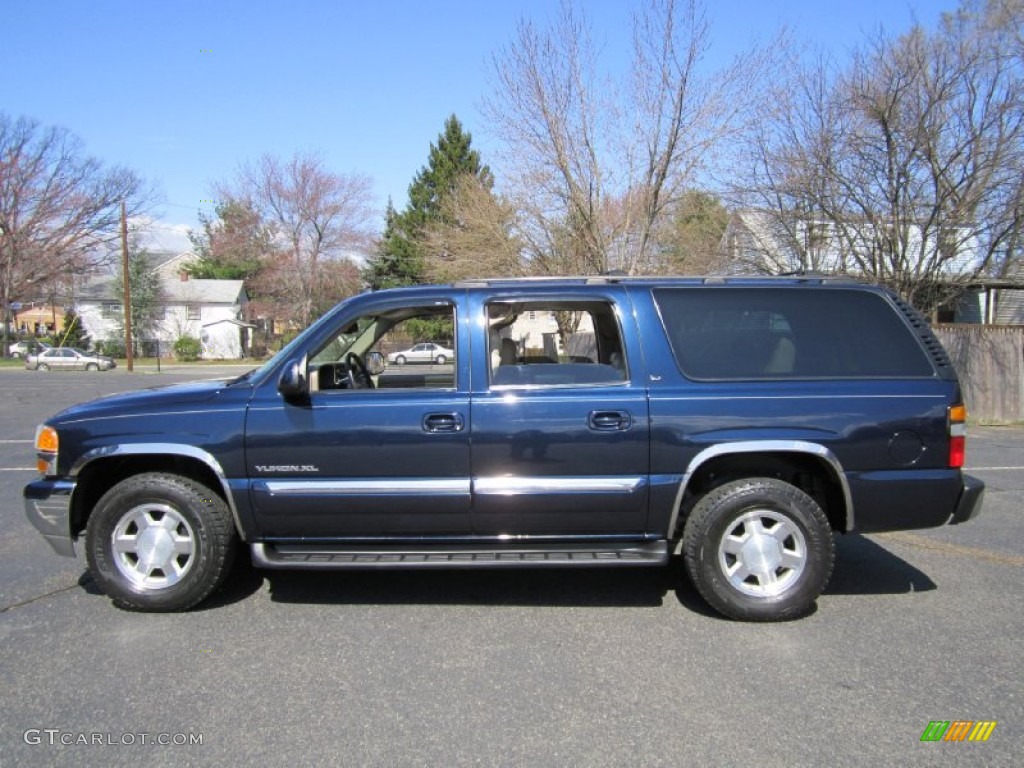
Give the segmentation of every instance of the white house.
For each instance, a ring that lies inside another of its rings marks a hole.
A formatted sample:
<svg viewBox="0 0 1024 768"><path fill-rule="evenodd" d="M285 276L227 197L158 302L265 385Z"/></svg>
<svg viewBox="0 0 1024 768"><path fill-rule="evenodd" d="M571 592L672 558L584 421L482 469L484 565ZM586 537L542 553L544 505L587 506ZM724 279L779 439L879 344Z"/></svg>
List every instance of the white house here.
<svg viewBox="0 0 1024 768"><path fill-rule="evenodd" d="M589 312L581 313L575 333L571 334L564 345L560 336L555 313L547 310L528 310L521 313L512 324L504 328L496 334L496 338L511 338L522 355L531 352L535 355L541 354L555 360L564 355L594 356L596 352L593 321ZM496 339L492 339L492 344L496 344Z"/></svg>
<svg viewBox="0 0 1024 768"><path fill-rule="evenodd" d="M858 257L869 259L876 254L887 236L869 222L849 223L841 227L833 222L808 218L784 220L775 212L747 209L733 212L723 237L722 246L731 268L737 271L773 274L799 270L835 274L857 274L861 271ZM940 256L940 249L935 232L911 224L904 235L906 249L911 258L921 258L928 261L942 258L936 274L954 276L973 273L979 265L979 245L976 236L968 230L957 231L951 242L956 252L948 258Z"/></svg>
<svg viewBox="0 0 1024 768"><path fill-rule="evenodd" d="M802 271L856 276L863 273L857 257L868 258L877 253L884 236L870 223L851 223L842 228L829 221L808 219L783 220L775 213L757 210L741 210L732 214L721 244L731 271L775 274ZM1024 304L1017 290L1020 280L990 280L980 276L972 277L980 265L978 237L965 228L951 238L952 255L946 257L941 254L935 233L911 225L905 235L907 252L914 258L922 258L929 266L938 265L933 274L937 280L955 280L968 283L963 294L955 303L937 310L934 317L938 322L979 323L1019 323L1024 321Z"/></svg>
<svg viewBox="0 0 1024 768"><path fill-rule="evenodd" d="M161 279L162 311L158 312L158 324L151 339L141 340L145 342L159 342L160 354L168 354L176 340L186 335L199 339L202 345L202 357L208 359L235 359L243 357L250 347L252 325L243 321L244 311L248 299L242 280L191 279L183 267L196 256L189 251L179 254L157 254L153 259L153 270ZM76 293L75 306L84 327L94 341L119 339L121 318L123 310L123 296L118 295L116 277L109 275L90 278Z"/></svg>

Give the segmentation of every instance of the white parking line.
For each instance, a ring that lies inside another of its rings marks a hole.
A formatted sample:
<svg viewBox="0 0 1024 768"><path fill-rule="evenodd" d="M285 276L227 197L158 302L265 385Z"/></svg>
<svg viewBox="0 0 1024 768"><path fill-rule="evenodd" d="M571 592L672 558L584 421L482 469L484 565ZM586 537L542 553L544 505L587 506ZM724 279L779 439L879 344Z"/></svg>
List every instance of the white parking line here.
<svg viewBox="0 0 1024 768"><path fill-rule="evenodd" d="M29 439L20 439L18 440L0 440L0 444L30 444L34 442L33 440Z"/></svg>
<svg viewBox="0 0 1024 768"><path fill-rule="evenodd" d="M1004 466L1000 467L965 467L963 471L1019 471L1024 470L1024 466Z"/></svg>
<svg viewBox="0 0 1024 768"><path fill-rule="evenodd" d="M38 470L34 468L0 468L0 472L37 472Z"/></svg>

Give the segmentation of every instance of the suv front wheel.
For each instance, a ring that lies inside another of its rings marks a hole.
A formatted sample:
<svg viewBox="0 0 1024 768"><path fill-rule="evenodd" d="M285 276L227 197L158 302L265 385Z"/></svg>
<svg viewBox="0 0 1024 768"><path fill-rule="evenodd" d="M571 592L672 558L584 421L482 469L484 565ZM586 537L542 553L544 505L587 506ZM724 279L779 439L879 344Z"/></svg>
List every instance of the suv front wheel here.
<svg viewBox="0 0 1024 768"><path fill-rule="evenodd" d="M97 583L120 607L146 611L175 611L188 609L203 600L223 582L233 561L236 535L227 505L219 495L193 480L167 473L146 473L127 478L113 487L99 500L88 523L86 549L90 572Z"/></svg>
<svg viewBox="0 0 1024 768"><path fill-rule="evenodd" d="M820 506L808 495L794 486L773 478L748 478L727 483L711 491L696 504L684 528L682 552L689 576L705 600L719 612L733 619L752 621L779 621L797 618L809 611L829 580L834 562L834 545L830 524Z"/></svg>

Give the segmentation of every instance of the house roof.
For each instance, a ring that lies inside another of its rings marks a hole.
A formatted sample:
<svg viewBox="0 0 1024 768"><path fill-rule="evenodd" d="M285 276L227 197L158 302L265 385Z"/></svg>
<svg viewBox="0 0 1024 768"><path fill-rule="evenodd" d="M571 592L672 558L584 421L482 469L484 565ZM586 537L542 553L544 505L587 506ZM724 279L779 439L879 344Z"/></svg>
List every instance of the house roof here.
<svg viewBox="0 0 1024 768"><path fill-rule="evenodd" d="M239 280L190 279L183 281L175 277L161 280L165 303L196 304L234 304L247 298L244 292L244 282ZM77 289L77 301L123 301L123 297L116 289L116 278L110 275L91 278Z"/></svg>
<svg viewBox="0 0 1024 768"><path fill-rule="evenodd" d="M162 277L168 279L173 278L177 278L182 269L192 262L197 260L197 255L191 251L185 251L180 253L164 252L152 257L151 258L152 270Z"/></svg>
<svg viewBox="0 0 1024 768"><path fill-rule="evenodd" d="M229 318L225 318L203 324L202 327L205 328L221 324L231 324L241 328L258 328L255 324L250 323L235 319Z"/></svg>
<svg viewBox="0 0 1024 768"><path fill-rule="evenodd" d="M174 303L234 304L242 298L244 291L244 282L240 280L202 279L191 279L184 281L177 279L169 279L164 281L164 297L167 302Z"/></svg>

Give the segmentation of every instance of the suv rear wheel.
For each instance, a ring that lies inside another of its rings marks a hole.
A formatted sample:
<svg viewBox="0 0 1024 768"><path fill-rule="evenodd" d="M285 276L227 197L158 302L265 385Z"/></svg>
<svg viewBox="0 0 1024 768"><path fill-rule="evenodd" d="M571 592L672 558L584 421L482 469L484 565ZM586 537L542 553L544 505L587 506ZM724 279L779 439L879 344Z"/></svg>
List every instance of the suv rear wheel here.
<svg viewBox="0 0 1024 768"><path fill-rule="evenodd" d="M819 505L809 496L792 485L772 478L749 478L731 482L714 489L696 504L684 529L682 550L688 574L700 593L711 606L729 618L758 621L778 621L796 618L808 612L828 582L834 562L834 546L830 524Z"/></svg>
<svg viewBox="0 0 1024 768"><path fill-rule="evenodd" d="M86 548L90 572L100 587L121 607L146 611L175 611L188 609L203 600L221 584L229 571L235 551L235 532L228 507L220 496L195 481L168 473L145 473L123 480L108 491L97 504L88 524Z"/></svg>

